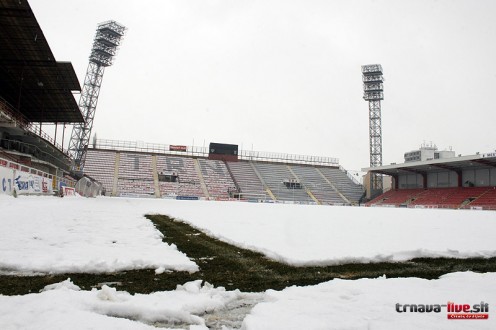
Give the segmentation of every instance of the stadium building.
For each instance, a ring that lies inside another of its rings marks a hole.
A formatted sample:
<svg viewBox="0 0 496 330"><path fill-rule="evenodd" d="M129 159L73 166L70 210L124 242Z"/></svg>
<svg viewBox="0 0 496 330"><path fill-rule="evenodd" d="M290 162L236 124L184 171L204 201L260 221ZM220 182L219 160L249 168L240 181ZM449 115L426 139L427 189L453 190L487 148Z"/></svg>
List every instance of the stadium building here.
<svg viewBox="0 0 496 330"><path fill-rule="evenodd" d="M363 186L339 164L338 159L332 158L239 150L237 145L217 143L211 143L208 149L202 147L154 144L107 140L95 140L86 153L85 173L102 183L107 195L187 199L234 200L317 204L350 205L358 204L363 195Z"/></svg>
<svg viewBox="0 0 496 330"><path fill-rule="evenodd" d="M72 193L75 189L85 196L87 188L97 183L107 195L163 198L224 200L229 199L278 202L349 205L358 204L363 194L363 186L339 165L338 159L332 158L237 150L238 146L212 143L209 149L197 147L149 144L104 140L94 141L93 146L83 145L83 157L77 159L76 163L82 160L84 177L76 183L81 173L74 173L75 160L68 151L71 147L63 145L66 125L84 125L86 118L74 98L73 92L81 92L81 87L71 63L56 61L45 37L27 1L2 0L0 4L0 40L2 44L0 62L0 168L1 194L52 194L61 192ZM95 55L111 57L114 53L101 48L92 51L91 60ZM44 132L46 126L56 129L54 138ZM91 189L93 196L98 189ZM89 135L89 131L79 135Z"/></svg>
<svg viewBox="0 0 496 330"><path fill-rule="evenodd" d="M392 184L392 189L368 202L368 206L390 206L426 208L481 209L496 210L496 151L475 155L452 157L430 157L420 160L411 160L406 157L412 153L405 154L405 163L362 169L365 171L385 176L391 178ZM428 150L434 155L434 150Z"/></svg>
<svg viewBox="0 0 496 330"><path fill-rule="evenodd" d="M365 188L333 158L240 150L233 144L211 143L208 148L192 146L156 144L94 139L92 144L83 144L83 157L76 159L82 163L83 177L74 172L75 159L64 144L66 125L79 125L87 122L72 93L82 91L71 62L57 62L27 1L3 0L0 4L0 146L0 194L32 194L79 193L90 197L102 191L109 196L123 196L186 199L231 200L338 205L360 205L365 196L372 196L369 182L382 183L375 188L383 186L382 181L365 179ZM405 154L405 163L397 164L374 166L364 169L370 177L391 180L391 189L368 202L369 206L430 207L442 208L496 209L496 152L456 157L453 151L439 151L433 145L424 145L419 149ZM380 111L378 100L367 98L372 103L371 114ZM367 86L367 93L378 90L382 93L382 85ZM92 50L92 56L106 54L104 49ZM53 137L43 131L46 127L55 128ZM381 143L371 144L371 150L381 150ZM364 74L365 83L371 79L370 75ZM84 132L88 140L90 130Z"/></svg>
<svg viewBox="0 0 496 330"><path fill-rule="evenodd" d="M70 187L75 185L75 180L69 176L71 160L64 146L57 143L57 134L63 135L64 131L56 132L60 123L64 128L66 124L82 122L83 118L72 93L81 90L79 83L71 63L56 61L45 37L27 1L2 0L0 6L0 100L0 193L15 194L51 194L65 186ZM45 126L56 124L55 137L52 137L43 130Z"/></svg>
<svg viewBox="0 0 496 330"><path fill-rule="evenodd" d="M451 158L455 157L455 152L451 150L445 150L439 151L436 145L433 145L432 142L429 144L423 143L418 150L411 151L404 154L404 161L407 162L420 161L424 161L436 159L440 159Z"/></svg>

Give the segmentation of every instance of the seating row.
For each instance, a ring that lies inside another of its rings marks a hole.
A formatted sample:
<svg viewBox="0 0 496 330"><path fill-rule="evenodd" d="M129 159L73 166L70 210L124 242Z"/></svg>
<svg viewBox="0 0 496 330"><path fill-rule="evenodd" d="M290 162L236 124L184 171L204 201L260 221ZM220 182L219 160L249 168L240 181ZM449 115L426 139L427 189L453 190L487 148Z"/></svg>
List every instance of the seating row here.
<svg viewBox="0 0 496 330"><path fill-rule="evenodd" d="M317 201L322 204L340 204L347 203L343 195L352 203L356 203L362 195L362 187L353 183L344 172L337 168L319 167L304 165L289 165L277 163L238 161L240 162L226 162L209 159L162 155L156 155L95 149L88 149L86 157L85 173L102 183L107 192L112 192L116 181L117 194L139 194L147 195L156 194L157 186L161 196L184 196L207 197L206 193L212 198L221 199L230 197L229 193L239 188L241 198L269 198L270 192L278 200L311 203ZM173 176L176 182L161 181L155 182L160 174ZM298 186L288 186L284 184L284 180L295 180L299 182ZM206 191L202 187L202 182L206 186Z"/></svg>
<svg viewBox="0 0 496 330"><path fill-rule="evenodd" d="M456 187L454 188L409 189L390 190L367 203L368 206L397 206L404 205L410 207L424 206L429 207L454 208L467 208L480 206L490 208L496 208L496 187Z"/></svg>

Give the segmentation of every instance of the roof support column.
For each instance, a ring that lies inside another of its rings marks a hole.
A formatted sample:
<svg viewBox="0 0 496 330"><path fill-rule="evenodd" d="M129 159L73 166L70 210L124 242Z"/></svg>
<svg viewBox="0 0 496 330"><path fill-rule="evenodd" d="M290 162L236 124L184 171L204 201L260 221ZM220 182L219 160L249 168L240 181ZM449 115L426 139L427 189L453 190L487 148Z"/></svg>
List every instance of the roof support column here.
<svg viewBox="0 0 496 330"><path fill-rule="evenodd" d="M456 170L458 171L455 171L457 175L457 187L459 187L459 188L463 186L463 184L462 180L463 182L462 178L463 180L462 171L460 170Z"/></svg>
<svg viewBox="0 0 496 330"><path fill-rule="evenodd" d="M395 174L391 175L393 179L393 185L392 185L395 190L398 190L399 188L399 176L398 174Z"/></svg>

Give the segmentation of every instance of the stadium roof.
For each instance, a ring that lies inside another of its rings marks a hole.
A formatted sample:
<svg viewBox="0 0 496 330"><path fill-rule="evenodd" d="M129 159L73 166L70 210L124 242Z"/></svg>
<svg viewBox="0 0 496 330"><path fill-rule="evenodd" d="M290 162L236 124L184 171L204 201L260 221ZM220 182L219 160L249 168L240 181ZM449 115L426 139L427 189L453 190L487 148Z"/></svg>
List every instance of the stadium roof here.
<svg viewBox="0 0 496 330"><path fill-rule="evenodd" d="M436 172L449 170L450 171L461 171L469 169L494 168L496 167L496 152L490 153L441 159L437 159L424 161L409 162L400 164L394 164L377 167L372 167L361 169L365 172L370 172L394 176L400 174Z"/></svg>
<svg viewBox="0 0 496 330"><path fill-rule="evenodd" d="M26 0L0 0L0 96L29 121L34 122L65 122L70 123L83 121L82 115L71 91L82 91L73 67L71 63L56 61L30 6Z"/></svg>

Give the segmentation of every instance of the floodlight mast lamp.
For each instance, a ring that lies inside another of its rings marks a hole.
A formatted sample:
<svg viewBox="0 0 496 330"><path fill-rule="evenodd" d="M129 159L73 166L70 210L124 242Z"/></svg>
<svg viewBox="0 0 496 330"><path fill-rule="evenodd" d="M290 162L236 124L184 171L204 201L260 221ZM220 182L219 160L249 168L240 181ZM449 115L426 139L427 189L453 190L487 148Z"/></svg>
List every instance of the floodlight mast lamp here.
<svg viewBox="0 0 496 330"><path fill-rule="evenodd" d="M383 91L383 75L382 66L379 64L374 64L372 65L366 65L362 66L362 73L364 92L363 99L369 102L369 129L370 167L375 167L382 166L382 137L381 114L381 102L384 98ZM372 174L370 180L372 192L383 191L383 185L382 176L378 174Z"/></svg>
<svg viewBox="0 0 496 330"><path fill-rule="evenodd" d="M89 59L89 63L84 83L79 102L79 107L84 119L83 123L74 125L69 144L69 152L73 161L72 170L78 172L82 171L84 167L85 157L86 152L89 142L102 81L105 68L112 65L119 46L126 30L124 26L114 21L109 21L98 24L93 46Z"/></svg>

